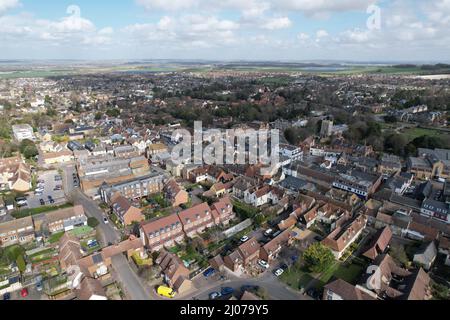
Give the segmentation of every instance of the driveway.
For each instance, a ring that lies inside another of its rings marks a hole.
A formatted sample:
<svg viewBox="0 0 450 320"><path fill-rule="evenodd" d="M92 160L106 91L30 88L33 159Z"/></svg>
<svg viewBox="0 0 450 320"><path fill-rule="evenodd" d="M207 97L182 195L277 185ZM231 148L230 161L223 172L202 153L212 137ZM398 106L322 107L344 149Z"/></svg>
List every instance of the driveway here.
<svg viewBox="0 0 450 320"><path fill-rule="evenodd" d="M103 246L107 246L109 242L110 243L115 243L120 241L121 237L120 232L116 230L113 224L105 224L103 220L104 216L104 212L101 210L96 202L87 196L79 189L74 189L71 194L71 197L75 205L83 205L83 206L88 217L94 217L100 222L98 228Z"/></svg>

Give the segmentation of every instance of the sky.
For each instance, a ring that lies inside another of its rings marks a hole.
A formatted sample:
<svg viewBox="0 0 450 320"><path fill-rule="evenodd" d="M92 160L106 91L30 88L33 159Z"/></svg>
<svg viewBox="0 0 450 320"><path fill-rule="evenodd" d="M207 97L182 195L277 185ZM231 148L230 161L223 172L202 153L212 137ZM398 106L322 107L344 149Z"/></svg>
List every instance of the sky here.
<svg viewBox="0 0 450 320"><path fill-rule="evenodd" d="M369 61L401 61L450 62L450 0L213 0L46 0L0 0L0 59L67 59L100 60L119 59L126 60L151 59L258 60L297 61L326 60Z"/></svg>

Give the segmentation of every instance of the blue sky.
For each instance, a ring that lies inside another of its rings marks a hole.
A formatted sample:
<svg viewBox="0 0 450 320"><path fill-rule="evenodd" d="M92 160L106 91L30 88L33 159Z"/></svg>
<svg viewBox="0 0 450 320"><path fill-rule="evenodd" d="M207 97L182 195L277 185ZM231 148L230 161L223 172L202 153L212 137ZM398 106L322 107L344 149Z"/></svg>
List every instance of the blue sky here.
<svg viewBox="0 0 450 320"><path fill-rule="evenodd" d="M0 0L0 59L186 59L311 60L322 59L366 61L449 61L450 0L431 0L427 1L409 0L192 0L122 0L118 1L96 0L38 0Z"/></svg>

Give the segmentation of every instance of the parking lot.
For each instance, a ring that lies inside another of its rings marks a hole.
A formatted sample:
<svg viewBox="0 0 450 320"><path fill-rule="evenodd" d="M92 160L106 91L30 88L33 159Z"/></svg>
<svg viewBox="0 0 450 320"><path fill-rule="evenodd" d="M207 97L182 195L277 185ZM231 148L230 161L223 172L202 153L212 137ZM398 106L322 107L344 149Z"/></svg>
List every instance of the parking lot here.
<svg viewBox="0 0 450 320"><path fill-rule="evenodd" d="M50 171L40 174L38 178L39 183L36 192L30 194L30 195L27 199L28 204L28 208L37 208L44 205L57 205L64 204L66 200L63 188L62 178L56 170L54 171Z"/></svg>
<svg viewBox="0 0 450 320"><path fill-rule="evenodd" d="M48 300L48 299L45 294L42 293L44 292L38 292L35 286L34 285L27 288L28 295L26 297L22 297L21 294L21 290L10 293L10 300L27 300L31 301L44 300Z"/></svg>

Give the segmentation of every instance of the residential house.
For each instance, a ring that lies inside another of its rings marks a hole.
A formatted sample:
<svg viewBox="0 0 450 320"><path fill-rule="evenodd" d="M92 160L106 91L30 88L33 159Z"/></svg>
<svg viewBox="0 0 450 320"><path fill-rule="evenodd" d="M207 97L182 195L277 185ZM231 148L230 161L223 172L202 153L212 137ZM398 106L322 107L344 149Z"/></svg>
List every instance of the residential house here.
<svg viewBox="0 0 450 320"><path fill-rule="evenodd" d="M46 165L51 165L72 162L74 159L73 153L71 151L67 150L67 151L44 153L42 156L43 160Z"/></svg>
<svg viewBox="0 0 450 320"><path fill-rule="evenodd" d="M147 157L148 159L152 159L152 157L158 154L167 153L169 152L168 147L165 145L161 143L156 143L158 144L151 144L148 148L147 153Z"/></svg>
<svg viewBox="0 0 450 320"><path fill-rule="evenodd" d="M48 230L51 234L56 233L63 231L68 231L72 230L77 227L87 225L87 217L85 214L84 209L82 205L77 205L77 206L69 208L59 210L47 213L44 219L46 223Z"/></svg>
<svg viewBox="0 0 450 320"><path fill-rule="evenodd" d="M186 204L189 202L189 194L174 180L176 179L171 179L164 185L163 189L164 197L171 203L173 207L177 207L181 205Z"/></svg>
<svg viewBox="0 0 450 320"><path fill-rule="evenodd" d="M81 282L79 289L76 289L75 291L77 299L83 301L103 301L107 300L105 289L102 286L100 281L96 279L88 278L90 277L84 277Z"/></svg>
<svg viewBox="0 0 450 320"><path fill-rule="evenodd" d="M173 214L166 217L152 221L141 224L140 232L143 243L151 252L158 251L164 248L169 248L174 246L178 243L183 242L185 235L183 230L183 226L179 217L178 214Z"/></svg>
<svg viewBox="0 0 450 320"><path fill-rule="evenodd" d="M233 209L233 205L229 197L224 197L217 202L212 205L211 208L215 223L217 225L221 224L227 226L230 222L231 220L235 219L236 215Z"/></svg>
<svg viewBox="0 0 450 320"><path fill-rule="evenodd" d="M436 259L438 251L436 245L433 240L432 241L428 243L424 243L419 249L414 256L413 261L415 264L423 268L428 272L431 268Z"/></svg>
<svg viewBox="0 0 450 320"><path fill-rule="evenodd" d="M377 300L377 296L372 292L360 286L355 286L341 279L337 279L324 286L323 300L333 301L339 301L346 300L350 301L365 300Z"/></svg>
<svg viewBox="0 0 450 320"><path fill-rule="evenodd" d="M141 222L145 220L145 217L140 209L136 207L132 206L131 202L125 197L119 193L111 198L111 203L112 213L118 218L122 225L127 226L131 225L136 222Z"/></svg>
<svg viewBox="0 0 450 320"><path fill-rule="evenodd" d="M447 204L443 202L431 199L426 199L422 204L421 211L420 209L421 215L422 215L426 217L431 217L434 219L441 221L445 223L450 224L450 206Z"/></svg>
<svg viewBox="0 0 450 320"><path fill-rule="evenodd" d="M294 234L292 230L288 229L283 232L262 247L261 248L259 254L260 259L267 261L269 263L277 259L282 249L292 244L294 240Z"/></svg>
<svg viewBox="0 0 450 320"><path fill-rule="evenodd" d="M35 233L33 219L30 217L23 218L5 222L0 224L0 247L7 247L16 244L26 244L31 242L35 240Z"/></svg>
<svg viewBox="0 0 450 320"><path fill-rule="evenodd" d="M372 240L368 246L367 250L362 255L372 260L375 260L379 255L384 254L386 250L388 247L393 235L391 230L389 226L387 226L377 232L373 237Z"/></svg>
<svg viewBox="0 0 450 320"><path fill-rule="evenodd" d="M13 157L9 158L0 159L0 189L5 190L12 190L20 192L28 192L31 188L31 170L29 166L25 164L21 157Z"/></svg>
<svg viewBox="0 0 450 320"><path fill-rule="evenodd" d="M431 283L428 274L423 269L413 270L412 271L399 267L393 259L388 254L384 254L378 256L372 264L368 267L365 275L363 278L363 283L365 283L365 288L377 294L378 299L385 300L428 300L432 297L430 287Z"/></svg>
<svg viewBox="0 0 450 320"><path fill-rule="evenodd" d="M190 271L186 268L181 260L176 254L170 253L165 250L162 250L159 255L155 262L161 269L164 276L164 280L167 285L179 293L179 294L191 290L193 285L190 279Z"/></svg>
<svg viewBox="0 0 450 320"><path fill-rule="evenodd" d="M352 243L356 241L366 227L367 219L365 216L361 215L349 223L346 223L338 227L325 238L322 242L323 244L331 249L336 259L340 259L344 254L347 249Z"/></svg>
<svg viewBox="0 0 450 320"><path fill-rule="evenodd" d="M184 231L189 238L193 238L195 235L200 234L206 230L204 229L212 228L215 224L214 219L211 208L209 207L207 203L203 203L178 213L179 218L183 226Z"/></svg>
<svg viewBox="0 0 450 320"><path fill-rule="evenodd" d="M256 239L253 238L242 244L234 251L229 255L224 257L225 266L233 272L240 271L250 266L255 265L258 258L259 257L260 245Z"/></svg>

